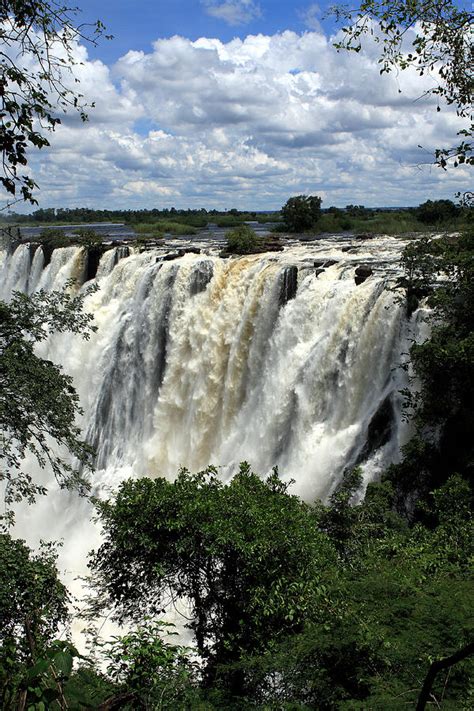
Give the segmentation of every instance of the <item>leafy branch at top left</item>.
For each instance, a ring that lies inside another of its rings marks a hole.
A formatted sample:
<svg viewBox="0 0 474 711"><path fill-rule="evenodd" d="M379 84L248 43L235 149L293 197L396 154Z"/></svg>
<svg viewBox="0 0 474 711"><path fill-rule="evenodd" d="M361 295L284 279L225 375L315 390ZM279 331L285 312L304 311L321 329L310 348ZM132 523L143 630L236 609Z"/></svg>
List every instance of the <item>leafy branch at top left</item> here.
<svg viewBox="0 0 474 711"><path fill-rule="evenodd" d="M1 152L0 181L5 191L15 201L22 200L35 204L34 190L38 187L32 177L26 173L29 154L33 148L40 149L49 145L48 135L61 121L60 115L71 110L78 111L82 121L87 120L86 110L92 106L85 103L82 95L73 88L79 81L74 73L74 68L80 63L77 58L76 46L78 41L85 41L95 45L106 29L100 20L93 24L77 23L78 9L50 0L0 0L0 148Z"/></svg>

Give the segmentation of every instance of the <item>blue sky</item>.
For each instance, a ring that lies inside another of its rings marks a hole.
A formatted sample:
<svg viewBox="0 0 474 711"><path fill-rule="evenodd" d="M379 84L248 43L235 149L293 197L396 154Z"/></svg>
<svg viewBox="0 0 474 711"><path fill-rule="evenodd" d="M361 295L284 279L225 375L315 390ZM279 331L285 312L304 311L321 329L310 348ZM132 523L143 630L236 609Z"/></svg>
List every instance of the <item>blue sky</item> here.
<svg viewBox="0 0 474 711"><path fill-rule="evenodd" d="M107 28L107 32L114 36L113 41L101 43L97 49L91 50L91 56L99 57L107 62L113 62L130 49L147 51L158 37L164 38L179 34L193 40L203 36L220 38L224 43L236 37L243 38L248 35L262 33L271 35L288 29L300 32L309 29L307 20L309 11L317 19L328 34L334 29L335 23L332 17L323 17L326 10L334 2L285 2L281 0L261 0L252 3L242 11L248 14L248 20L230 22L223 17L212 16L213 9L226 3L207 3L200 0L134 0L101 0L100 5L94 0L80 0L78 4L82 11L82 17L88 21L94 21L100 18Z"/></svg>
<svg viewBox="0 0 474 711"><path fill-rule="evenodd" d="M163 0L156 2L113 0L80 0L83 21L97 20L97 12L115 38L96 47L78 45L76 73L85 102L93 104L87 125L69 113L51 138L51 146L29 161L33 179L42 187L38 196L42 207L152 208L175 207L278 209L293 194L320 194L324 207L354 203L374 206L416 205L429 198L453 198L455 193L470 188L468 167L444 172L431 165L434 149L454 144L462 124L452 107L438 106L436 97L425 93L435 85L435 78L409 71L380 76L379 46L369 40L358 55L334 50L336 28L331 20L322 19L325 5L309 1L275 2L268 0Z"/></svg>

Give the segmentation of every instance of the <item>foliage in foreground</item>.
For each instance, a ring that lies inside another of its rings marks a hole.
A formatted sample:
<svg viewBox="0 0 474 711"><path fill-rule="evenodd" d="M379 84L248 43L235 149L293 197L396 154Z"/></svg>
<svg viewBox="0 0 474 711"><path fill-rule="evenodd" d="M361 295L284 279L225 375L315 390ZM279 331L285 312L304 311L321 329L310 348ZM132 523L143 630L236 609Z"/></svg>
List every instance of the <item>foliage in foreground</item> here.
<svg viewBox="0 0 474 711"><path fill-rule="evenodd" d="M32 696L38 698L34 691L40 669L33 669L39 660L43 658L62 625L66 623L69 617L67 604L69 599L66 588L59 580L56 565L56 554L53 547L44 546L40 552L33 554L22 541L14 540L7 534L0 534L0 705L2 709L21 707L21 700L30 701ZM62 651L56 646L55 654ZM60 662L60 657L55 661Z"/></svg>
<svg viewBox="0 0 474 711"><path fill-rule="evenodd" d="M36 688L44 705L33 708L170 709L357 709L413 708L431 662L456 652L470 640L474 632L471 611L474 598L470 567L473 551L470 490L466 482L456 475L434 494L429 525L408 526L405 518L394 512L394 490L389 482L370 485L363 502L353 506L353 496L362 481L357 470L347 475L327 506L305 504L288 492L276 473L264 482L244 465L229 486L218 481L212 469L195 476L182 471L176 482L143 480L124 482L115 498L100 507L107 538L93 560L93 578L106 606L133 625L129 632L105 644L96 644L93 657L80 659L76 671L71 667L76 651L65 643L50 643L59 618L63 619L64 589L54 581L54 569L7 536L4 541L5 570L20 571L5 580L8 600L16 601L13 609L5 605L7 620L19 620L17 636L24 646L6 647L1 638L1 669L4 698L13 698L25 688ZM468 659L437 677L432 693L442 709L468 709L472 703L469 681L474 661ZM189 624L195 634L198 656L171 641L166 626L159 622L168 595L188 595L193 610ZM32 655L21 623L32 608L39 620L36 646ZM30 580L24 579L42 565L47 572ZM53 591L58 590L59 608L51 605ZM21 596L25 585L32 591L28 598ZM57 668L62 669L58 685Z"/></svg>
<svg viewBox="0 0 474 711"><path fill-rule="evenodd" d="M457 115L464 119L463 126L456 134L461 142L456 146L442 146L435 151L436 164L445 169L450 162L455 166L464 164L473 165L474 160L472 139L474 126L472 113L473 93L472 67L474 60L474 44L472 38L473 12L454 0L439 0L435 2L424 0L393 0L387 1L363 0L354 8L339 4L333 8L338 18L349 24L342 30L342 39L335 46L339 49L346 49L359 52L365 37L370 36L379 48L381 73L410 69L420 76L429 75L433 83L426 93L439 99L435 109L440 112L442 103L455 107Z"/></svg>
<svg viewBox="0 0 474 711"><path fill-rule="evenodd" d="M107 600L114 603L119 619L140 619L144 612L157 615L168 598L184 597L190 600L192 621L190 625L195 637L198 653L205 660L207 683L213 683L218 666L235 664L242 655L265 650L268 628L275 639L300 629L308 612L308 601L317 599L335 560L332 548L326 538L318 531L311 507L287 493L287 488L275 473L264 482L244 464L228 486L223 485L212 468L193 476L183 470L173 484L163 479L131 481L122 486L115 502L101 505L102 519L106 529L105 542L93 559L93 569L104 586ZM230 674L229 684L240 688L242 682L240 674Z"/></svg>
<svg viewBox="0 0 474 711"><path fill-rule="evenodd" d="M474 231L457 236L447 236L436 239L424 238L408 245L403 256L404 275L399 283L407 292L409 314L413 312L424 297L430 310L428 316L431 327L431 336L421 344L413 344L410 350L410 361L417 381L416 389L405 393L407 413L415 427L415 435L405 449L402 462L389 470L388 475L398 489L398 506L413 510L413 500L430 500L430 491L444 483L450 472L457 472L468 480L473 480L474 447L471 433L474 428L474 293Z"/></svg>
<svg viewBox="0 0 474 711"><path fill-rule="evenodd" d="M64 374L61 367L37 355L35 347L53 332L79 334L86 339L94 328L91 324L92 317L82 311L84 295L73 295L67 287L64 291L38 292L30 296L15 291L9 304L0 300L0 374L2 385L0 393L0 423L1 439L0 462L0 481L4 483L5 513L0 516L0 523L9 524L13 521L13 504L23 500L32 503L38 495L46 493L46 489L25 468L24 456L28 453L33 455L40 467L50 466L61 486L83 488L84 484L79 473L80 467L90 463L92 453L90 448L81 438L75 419L80 410L79 401L70 376ZM75 467L52 448L50 438L67 450L78 463Z"/></svg>
<svg viewBox="0 0 474 711"><path fill-rule="evenodd" d="M37 185L25 172L31 150L49 146L48 131L53 131L61 121L59 114L69 111L78 111L82 120L87 120L82 96L73 87L78 81L73 71L78 62L76 55L76 42L88 41L95 45L105 29L99 20L92 26L78 23L78 9L53 0L31 0L27 2L3 0L0 6L0 41L3 49L0 55L0 64L2 107L2 120L0 126L0 148L2 159L0 174L0 183L5 191L12 196L21 195L21 200L38 203L32 194Z"/></svg>
<svg viewBox="0 0 474 711"><path fill-rule="evenodd" d="M468 564L473 549L469 486L455 476L436 494L430 516L435 528L418 524L411 529L403 517L393 512L394 492L390 482L370 486L363 504L351 506L352 496L361 483L357 471L347 476L328 506L305 504L289 493L276 474L264 482L244 465L227 487L218 481L212 469L195 476L183 471L175 482L142 480L123 483L115 500L101 506L106 540L93 559L93 571L105 604L111 604L119 619L139 622L144 612L158 616L166 599L185 595L192 603L191 625L204 665L201 684L206 701L218 708L396 708L397 698L414 705L431 660L446 656L466 644L473 632L469 609L474 601ZM467 708L471 663L466 662L436 681L435 696L444 700L444 708Z"/></svg>

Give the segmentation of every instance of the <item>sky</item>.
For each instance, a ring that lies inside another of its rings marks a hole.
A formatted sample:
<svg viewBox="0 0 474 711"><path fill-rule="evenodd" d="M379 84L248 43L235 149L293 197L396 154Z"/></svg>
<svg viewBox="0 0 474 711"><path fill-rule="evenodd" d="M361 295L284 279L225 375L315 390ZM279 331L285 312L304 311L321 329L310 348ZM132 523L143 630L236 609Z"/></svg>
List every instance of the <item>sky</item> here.
<svg viewBox="0 0 474 711"><path fill-rule="evenodd" d="M75 69L85 101L96 106L89 110L89 121L83 125L76 115L67 115L51 139L51 147L38 152L31 160L32 175L41 187L38 197L41 207L158 208L278 209L293 194L317 194L323 198L323 207L353 203L377 206L416 205L429 198L454 198L455 192L469 189L467 167L444 172L430 164L434 148L453 144L461 123L451 108L436 112L436 98L423 95L433 82L408 71L380 76L377 44L368 42L361 53L337 52L333 45L339 31L332 18L324 18L325 4L263 0L100 0L78 0L84 22L101 19L115 39L101 41L98 47L79 45L74 50L81 64Z"/></svg>

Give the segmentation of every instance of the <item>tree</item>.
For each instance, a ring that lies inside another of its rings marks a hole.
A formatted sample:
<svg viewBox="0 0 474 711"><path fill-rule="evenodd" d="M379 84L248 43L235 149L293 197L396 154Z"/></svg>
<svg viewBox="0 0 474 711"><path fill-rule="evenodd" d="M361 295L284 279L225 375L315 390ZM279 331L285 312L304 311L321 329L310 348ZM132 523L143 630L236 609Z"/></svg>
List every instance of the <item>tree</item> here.
<svg viewBox="0 0 474 711"><path fill-rule="evenodd" d="M70 376L64 374L61 367L36 355L35 345L43 341L52 333L68 332L78 334L87 339L94 328L91 315L82 312L84 295L72 295L67 287L64 291L38 292L30 297L16 291L9 303L0 302L0 377L2 385L0 393L0 427L2 448L0 452L0 481L4 482L6 512L0 518L4 525L13 523L12 505L24 499L32 504L37 495L46 493L46 488L36 482L31 474L24 469L24 457L27 452L32 453L41 467L49 465L61 486L85 489L87 485L80 472L82 467L87 467L91 463L92 450L80 437L80 431L75 422L76 416L81 412L77 395ZM51 439L67 450L70 456L76 459L75 465L67 461L52 448Z"/></svg>
<svg viewBox="0 0 474 711"><path fill-rule="evenodd" d="M132 630L122 637L114 637L101 645L101 655L106 665L107 677L115 687L114 693L99 706L99 710L115 708L148 709L162 708L181 709L198 708L193 703L197 698L198 691L195 682L195 671L184 647L173 644L165 636L167 630L168 637L175 633L165 629L173 626L151 620L144 620L143 624Z"/></svg>
<svg viewBox="0 0 474 711"><path fill-rule="evenodd" d="M415 435L405 448L403 460L387 472L399 492L399 506L412 508L412 495L428 499L433 488L442 485L450 474L456 472L469 479L472 475L474 456L471 433L474 426L474 382L472 364L474 360L474 233L469 232L458 236L447 236L437 239L426 238L409 243L403 254L404 276L400 278L399 285L406 290L410 313L417 307L420 298L426 298L430 309L431 335L421 344L414 343L410 350L410 359L417 382L415 389L405 391L407 414L415 426Z"/></svg>
<svg viewBox="0 0 474 711"><path fill-rule="evenodd" d="M361 205L348 204L345 208L345 212L352 217L359 217L363 218L368 216L369 212L365 206Z"/></svg>
<svg viewBox="0 0 474 711"><path fill-rule="evenodd" d="M322 199L317 196L311 196L301 195L290 198L281 209L281 215L287 229L292 232L300 232L314 227L320 217Z"/></svg>
<svg viewBox="0 0 474 711"><path fill-rule="evenodd" d="M338 548L337 574L326 583L327 606L310 608L303 628L279 640L268 651L240 660L255 690L251 701L259 708L304 708L331 711L335 709L397 709L401 703L413 708L432 660L458 651L472 638L470 561L473 543L469 485L458 477L452 477L434 498L431 514L434 525L409 527L406 520L393 510L394 488L389 481L369 485L365 499L351 506L347 503L359 484L356 470L347 475L327 506L315 505L314 514L320 526ZM469 672L474 665L468 661L440 677L430 697L436 703L443 701L449 709L469 707Z"/></svg>
<svg viewBox="0 0 474 711"><path fill-rule="evenodd" d="M204 661L206 685L212 685L223 677L232 696L245 694L245 680L241 670L233 668L243 654L259 653L270 647L274 641L301 628L310 610L316 607L324 592L324 580L332 575L336 553L326 537L320 533L311 507L287 493L287 487L275 472L263 482L244 462L237 474L226 487L212 467L194 476L183 470L173 484L164 479L129 481L121 485L115 499L99 505L105 540L92 559L93 574L105 605L112 605L119 620L140 620L144 614L158 614L167 600L184 597L190 600L192 618L188 625L194 633L199 654Z"/></svg>
<svg viewBox="0 0 474 711"><path fill-rule="evenodd" d="M416 211L416 216L418 220L424 223L433 225L439 223L454 219L459 213L459 208L450 200L437 200L433 201L429 200L424 203L419 205Z"/></svg>
<svg viewBox="0 0 474 711"><path fill-rule="evenodd" d="M459 116L466 120L466 126L458 132L461 142L456 146L442 147L436 150L435 157L438 165L445 169L451 159L455 166L464 163L474 165L473 145L471 140L473 132L472 109L474 83L472 72L474 64L474 47L472 30L474 21L474 14L451 0L410 0L393 0L381 2L374 0L364 0L356 10L349 10L344 7L333 8L337 18L352 23L343 29L344 38L334 46L338 48L360 52L363 36L370 35L381 47L380 64L381 74L396 70L414 69L420 76L427 75L433 80L434 86L425 93L444 99L446 104L454 106ZM408 48L407 46L411 31L414 35ZM437 111L441 110L438 102Z"/></svg>
<svg viewBox="0 0 474 711"><path fill-rule="evenodd" d="M45 545L35 554L21 540L14 540L7 534L0 534L0 705L2 709L23 708L17 703L22 694L27 695L29 683L35 677L34 673L28 676L27 671L42 658L61 626L69 620L68 604L69 597L66 589L59 579L56 564L56 552L54 547ZM47 662L44 671L49 667Z"/></svg>
<svg viewBox="0 0 474 711"><path fill-rule="evenodd" d="M74 66L78 64L74 54L76 42L80 39L95 44L105 29L100 21L89 27L76 23L78 10L53 0L2 0L0 7L0 40L2 47L0 54L0 147L2 157L2 168L0 182L7 193L13 196L20 195L20 199L36 204L33 192L37 186L31 177L23 173L32 148L40 149L50 144L46 135L62 122L57 113L76 109L84 121L87 117L81 94L71 88L77 81L74 76Z"/></svg>

